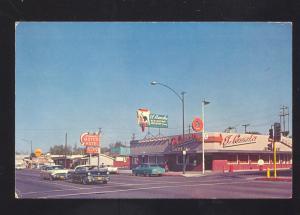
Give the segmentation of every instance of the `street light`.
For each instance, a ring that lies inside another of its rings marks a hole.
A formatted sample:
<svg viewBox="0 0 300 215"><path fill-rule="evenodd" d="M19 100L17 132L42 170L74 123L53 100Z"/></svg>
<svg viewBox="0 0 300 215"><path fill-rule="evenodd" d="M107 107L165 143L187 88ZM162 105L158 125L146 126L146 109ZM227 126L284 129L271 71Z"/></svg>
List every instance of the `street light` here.
<svg viewBox="0 0 300 215"><path fill-rule="evenodd" d="M182 124L182 139L184 142L184 94L187 92L182 91L181 94L181 96L173 89L172 88L165 84L154 81L153 82L152 80L151 85L160 85L165 87L169 89L179 98L182 103L182 120L183 118L182 122L183 126Z"/></svg>
<svg viewBox="0 0 300 215"><path fill-rule="evenodd" d="M183 174L185 174L185 165L186 161L185 163L186 158L185 160L186 154L186 150L184 147L182 152L183 156Z"/></svg>
<svg viewBox="0 0 300 215"><path fill-rule="evenodd" d="M205 170L205 162L204 158L205 160L204 152L205 148L204 147L204 141L205 131L204 127L205 129L204 114L204 106L209 104L210 102L203 100L202 103L202 116L203 124L202 139L202 174L204 174Z"/></svg>

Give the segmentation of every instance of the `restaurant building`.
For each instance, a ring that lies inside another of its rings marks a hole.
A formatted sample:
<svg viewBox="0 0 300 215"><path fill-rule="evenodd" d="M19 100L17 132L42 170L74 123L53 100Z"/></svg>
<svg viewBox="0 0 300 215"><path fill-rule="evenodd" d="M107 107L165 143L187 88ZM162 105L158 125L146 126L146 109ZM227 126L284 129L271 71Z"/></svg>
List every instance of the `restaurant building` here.
<svg viewBox="0 0 300 215"><path fill-rule="evenodd" d="M205 164L205 170L219 171L238 170L252 170L259 169L258 160L263 160L262 168L266 169L268 167L273 168L274 152L268 149L269 140L269 136L265 135L229 133L211 132L207 132L204 140ZM187 171L202 171L202 133L186 134L183 142L181 135L148 138L139 140L132 140L130 143L130 149L131 169L142 163L155 163L164 166L166 162L170 171L182 171L183 167L183 148L187 151L185 158ZM292 138L282 137L280 142L275 142L277 154L276 158L277 168L291 168L292 164Z"/></svg>

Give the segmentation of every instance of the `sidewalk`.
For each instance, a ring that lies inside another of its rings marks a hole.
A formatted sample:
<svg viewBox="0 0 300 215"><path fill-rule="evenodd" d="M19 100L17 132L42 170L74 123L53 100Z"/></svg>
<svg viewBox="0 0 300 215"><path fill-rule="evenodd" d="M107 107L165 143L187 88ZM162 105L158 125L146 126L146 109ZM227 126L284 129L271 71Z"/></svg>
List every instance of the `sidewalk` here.
<svg viewBox="0 0 300 215"><path fill-rule="evenodd" d="M163 174L163 176L175 176L192 177L200 177L209 175L218 174L215 172L213 172L209 170L207 170L203 176L202 171L186 171L184 175L183 172L174 172L170 171Z"/></svg>
<svg viewBox="0 0 300 215"><path fill-rule="evenodd" d="M179 172L169 171L163 174L163 176L175 176L192 177L198 177L210 175L214 174L218 174L208 170L206 172L205 170L205 175L202 174L202 171L186 171L184 175L182 171ZM123 170L119 169L119 174L125 174L132 175L132 170Z"/></svg>

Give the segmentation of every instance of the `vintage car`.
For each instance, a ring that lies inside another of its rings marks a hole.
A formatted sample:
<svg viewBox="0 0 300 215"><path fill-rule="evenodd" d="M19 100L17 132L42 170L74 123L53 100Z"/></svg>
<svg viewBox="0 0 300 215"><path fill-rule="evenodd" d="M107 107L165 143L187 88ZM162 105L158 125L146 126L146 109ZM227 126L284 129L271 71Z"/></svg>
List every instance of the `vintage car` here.
<svg viewBox="0 0 300 215"><path fill-rule="evenodd" d="M161 176L164 172L165 174L165 169L160 167L159 165L155 164L141 164L132 170L132 174L138 176L136 175L151 176L157 175L155 176Z"/></svg>
<svg viewBox="0 0 300 215"><path fill-rule="evenodd" d="M40 174L40 177L43 179L55 180L56 179L67 179L67 177L69 170L64 168L63 166L59 165L53 165L49 166L46 166L42 167Z"/></svg>
<svg viewBox="0 0 300 215"><path fill-rule="evenodd" d="M115 167L111 165L106 165L103 167L107 168L108 172L111 174L117 174L118 172L118 167Z"/></svg>
<svg viewBox="0 0 300 215"><path fill-rule="evenodd" d="M15 166L16 171L17 170L21 170L26 168L25 164L23 163L16 163Z"/></svg>
<svg viewBox="0 0 300 215"><path fill-rule="evenodd" d="M75 167L76 168L72 171L69 171L69 179L73 182L78 182L84 184L88 184L101 182L101 183L105 184L110 180L109 173L107 169L108 168L98 168L98 166L90 165L82 165Z"/></svg>

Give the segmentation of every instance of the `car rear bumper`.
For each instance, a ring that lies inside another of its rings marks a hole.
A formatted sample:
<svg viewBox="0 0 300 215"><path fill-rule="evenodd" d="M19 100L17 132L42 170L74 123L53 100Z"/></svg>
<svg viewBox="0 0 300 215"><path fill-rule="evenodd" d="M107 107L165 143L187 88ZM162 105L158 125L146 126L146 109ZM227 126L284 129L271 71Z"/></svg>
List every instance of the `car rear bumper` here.
<svg viewBox="0 0 300 215"><path fill-rule="evenodd" d="M111 179L107 176L89 176L88 179L89 183L105 182L111 181L109 180Z"/></svg>
<svg viewBox="0 0 300 215"><path fill-rule="evenodd" d="M68 178L68 174L66 173L62 173L60 174L56 174L51 176L55 179L60 179L64 180Z"/></svg>

